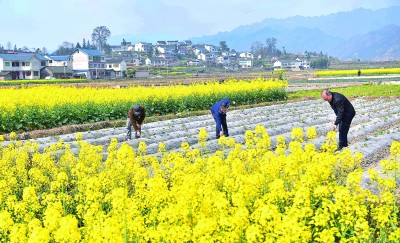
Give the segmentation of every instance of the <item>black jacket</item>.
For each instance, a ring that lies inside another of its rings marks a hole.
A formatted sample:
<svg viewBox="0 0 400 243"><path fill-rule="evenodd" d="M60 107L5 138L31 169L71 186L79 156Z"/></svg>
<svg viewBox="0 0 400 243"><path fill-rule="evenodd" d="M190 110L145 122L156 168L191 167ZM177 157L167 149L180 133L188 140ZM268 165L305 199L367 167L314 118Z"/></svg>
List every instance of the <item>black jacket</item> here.
<svg viewBox="0 0 400 243"><path fill-rule="evenodd" d="M336 92L332 92L332 99L329 103L336 115L336 120L334 124L337 125L341 123L342 121L345 122L350 122L353 118L355 115L355 110L353 106L347 98L341 94Z"/></svg>

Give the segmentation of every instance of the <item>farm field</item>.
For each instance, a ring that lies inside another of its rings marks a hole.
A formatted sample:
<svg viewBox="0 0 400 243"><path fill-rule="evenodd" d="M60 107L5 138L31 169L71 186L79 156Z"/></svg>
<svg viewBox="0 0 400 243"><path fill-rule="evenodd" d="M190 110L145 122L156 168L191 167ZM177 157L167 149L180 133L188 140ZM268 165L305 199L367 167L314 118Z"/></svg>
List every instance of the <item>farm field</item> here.
<svg viewBox="0 0 400 243"><path fill-rule="evenodd" d="M124 126L42 137L26 140L16 139L16 133L7 134L7 142L0 136L0 238L4 242L16 239L22 242L69 242L114 240L119 242L166 241L204 241L241 242L282 241L332 242L341 240L383 242L396 242L400 239L399 210L400 114L399 85L367 85L362 82L321 82L288 84L277 80L269 80L266 87L263 80L229 82L192 86L205 93L231 83L231 94L242 100L229 109L227 118L230 137L215 140L215 123L210 113L157 121L151 116L144 122L141 139L126 140ZM357 113L350 128L348 148L337 153L337 133L331 131L335 116L328 103L319 98L322 88L329 88L350 97ZM279 96L267 105L254 105L253 95L263 102L271 88L277 88ZM199 108L205 106L211 97L205 95L200 103L194 95L189 101ZM258 85L266 88L264 93L255 93L245 84ZM124 90L106 90L115 96L120 91L121 100L130 100L123 95ZM154 100L149 99L148 108L154 106ZM237 92L239 86L247 95ZM178 87L184 91L191 87Z"/></svg>
<svg viewBox="0 0 400 243"><path fill-rule="evenodd" d="M69 145L74 153L78 154L78 145L75 140L78 133L82 136L82 140L94 145L100 145L106 159L107 149L112 139L116 138L119 143L126 143L136 150L140 142L146 142L148 155L157 155L159 142L165 143L167 151L175 151L180 150L181 143L188 142L191 147L198 148L198 133L203 127L207 132L207 152L212 153L219 149L218 140L214 139L215 123L211 115L204 115L157 122L145 123L142 138L125 141L125 127L110 128L84 132L26 140L32 142L38 142L39 152L61 140ZM245 143L245 130L254 130L257 125L264 126L271 138L271 147L275 146L277 136L283 135L289 143L292 129L298 127L302 128L305 134L308 127L316 127L318 137L311 141L318 149L324 141L335 117L328 104L321 100L309 100L240 110L233 110L228 113L228 125L231 138L240 143ZM400 100L392 98L382 98L368 99L358 98L352 101L357 113L354 119L349 133L350 149L364 154L365 167L372 163L370 158L390 146L391 140L399 140L400 124ZM8 145L11 141L5 141L3 145Z"/></svg>
<svg viewBox="0 0 400 243"><path fill-rule="evenodd" d="M396 98L357 98L352 101L357 113L349 133L350 147L339 153L335 151L337 145L335 132L329 132L335 117L328 104L321 99L302 101L238 110L228 111L228 122L230 137L216 140L214 122L210 114L143 124L143 138L126 141L123 127L34 139L27 141L3 141L0 176L1 204L0 217L5 224L0 227L2 240L19 237L22 241L39 238L41 242L66 240L73 241L110 239L129 242L152 241L205 241L209 240L257 242L289 239L322 242L344 239L396 242L400 238L398 221L398 160L400 156L400 144L392 141L400 141L400 101ZM382 158L387 162L379 163Z"/></svg>

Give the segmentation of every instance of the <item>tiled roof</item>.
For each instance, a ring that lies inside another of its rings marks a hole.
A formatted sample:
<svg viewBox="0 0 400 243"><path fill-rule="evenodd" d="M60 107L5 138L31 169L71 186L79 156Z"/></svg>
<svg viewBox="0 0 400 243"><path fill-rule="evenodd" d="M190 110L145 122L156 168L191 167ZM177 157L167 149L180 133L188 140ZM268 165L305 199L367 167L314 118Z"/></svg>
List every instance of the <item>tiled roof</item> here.
<svg viewBox="0 0 400 243"><path fill-rule="evenodd" d="M119 64L120 63L124 60L120 59L107 59L106 62L106 64L117 63Z"/></svg>
<svg viewBox="0 0 400 243"><path fill-rule="evenodd" d="M64 73L64 67L62 66L47 66L46 69L47 69L54 73ZM65 73L73 73L73 72L70 68L66 67L65 68Z"/></svg>
<svg viewBox="0 0 400 243"><path fill-rule="evenodd" d="M28 61L33 57L31 56L23 55L13 54L0 54L0 58L1 58L7 61Z"/></svg>
<svg viewBox="0 0 400 243"><path fill-rule="evenodd" d="M68 61L69 57L68 55L64 55L62 56L49 56L49 58L55 61Z"/></svg>
<svg viewBox="0 0 400 243"><path fill-rule="evenodd" d="M84 49L78 48L73 51L74 53L77 50L81 51L89 55L94 56L102 56L106 55L101 52L97 50L88 49Z"/></svg>
<svg viewBox="0 0 400 243"><path fill-rule="evenodd" d="M0 54L0 58L10 61L29 61L32 57L36 57L38 60L43 61L47 61L48 59L42 55L35 53L28 53L20 52L22 53L6 54Z"/></svg>

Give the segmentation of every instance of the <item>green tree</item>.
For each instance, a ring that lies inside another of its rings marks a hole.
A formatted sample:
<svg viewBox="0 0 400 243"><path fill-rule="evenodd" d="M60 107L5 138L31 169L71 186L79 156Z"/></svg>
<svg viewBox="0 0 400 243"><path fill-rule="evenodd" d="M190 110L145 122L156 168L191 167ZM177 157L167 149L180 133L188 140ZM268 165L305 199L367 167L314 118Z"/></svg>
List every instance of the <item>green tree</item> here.
<svg viewBox="0 0 400 243"><path fill-rule="evenodd" d="M65 41L61 44L63 45L59 45L57 50L52 54L56 55L69 55L74 49L74 44L66 41Z"/></svg>
<svg viewBox="0 0 400 243"><path fill-rule="evenodd" d="M325 56L321 56L316 59L311 61L310 64L311 68L321 69L325 69L329 67L330 63L329 58Z"/></svg>
<svg viewBox="0 0 400 243"><path fill-rule="evenodd" d="M229 51L230 47L229 49L226 43L226 41L220 41L219 46L219 48L221 52L225 51L229 52Z"/></svg>
<svg viewBox="0 0 400 243"><path fill-rule="evenodd" d="M129 68L126 70L126 75L131 78L135 75L136 71L135 69Z"/></svg>
<svg viewBox="0 0 400 243"><path fill-rule="evenodd" d="M271 56L275 54L277 50L276 46L277 44L277 39L273 37L271 38L267 38L266 41L266 47L267 55L271 55Z"/></svg>
<svg viewBox="0 0 400 243"><path fill-rule="evenodd" d="M86 43L86 41L84 37L82 43L82 48L85 49L87 48Z"/></svg>
<svg viewBox="0 0 400 243"><path fill-rule="evenodd" d="M93 30L92 37L92 42L95 43L97 49L101 51L105 48L105 46L107 43L107 39L110 37L111 33L109 29L105 26L98 26Z"/></svg>

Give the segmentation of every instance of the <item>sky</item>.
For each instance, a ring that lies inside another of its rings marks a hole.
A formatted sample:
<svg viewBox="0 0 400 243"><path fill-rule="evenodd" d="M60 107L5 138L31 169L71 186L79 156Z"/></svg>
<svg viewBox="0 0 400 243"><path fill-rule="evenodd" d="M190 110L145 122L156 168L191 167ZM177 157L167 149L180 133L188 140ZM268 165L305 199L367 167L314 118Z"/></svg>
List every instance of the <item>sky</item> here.
<svg viewBox="0 0 400 243"><path fill-rule="evenodd" d="M239 26L252 24L268 18L275 18L282 19L298 15L303 16L317 16L326 15L343 11L350 11L360 7L374 10L394 6L400 6L400 0L277 0L162 0L0 0L0 44L7 48L8 43L19 48L24 46L41 49L44 47L48 50L56 50L63 42L82 43L83 38L91 40L91 35L94 29L99 26L106 26L111 32L110 44L120 44L116 41L120 37L130 35L138 38L125 40L134 43L141 41L154 42L158 40L185 40L189 38L215 34L219 32L230 31Z"/></svg>

